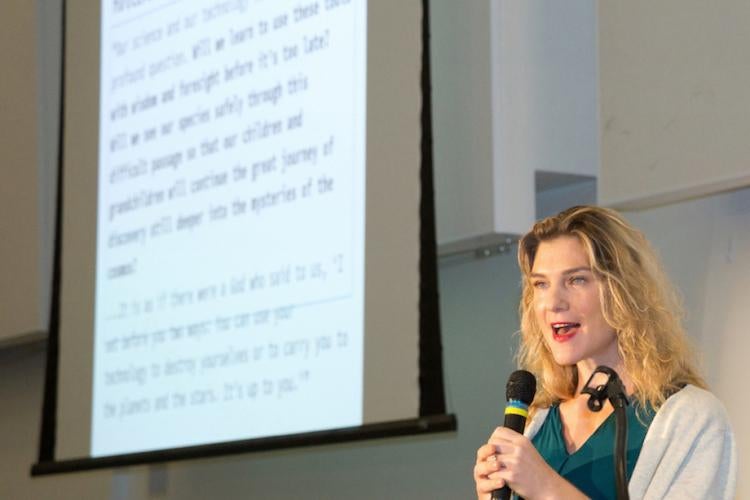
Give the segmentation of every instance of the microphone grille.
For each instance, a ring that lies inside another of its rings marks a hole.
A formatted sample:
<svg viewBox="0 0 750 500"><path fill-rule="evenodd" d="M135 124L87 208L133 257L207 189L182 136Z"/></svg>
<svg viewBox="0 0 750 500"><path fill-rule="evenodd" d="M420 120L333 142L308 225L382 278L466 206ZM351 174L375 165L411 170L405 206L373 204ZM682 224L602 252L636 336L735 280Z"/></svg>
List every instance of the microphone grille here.
<svg viewBox="0 0 750 500"><path fill-rule="evenodd" d="M536 380L533 374L525 370L517 370L510 375L506 387L506 400L520 400L529 406L533 400L536 390Z"/></svg>

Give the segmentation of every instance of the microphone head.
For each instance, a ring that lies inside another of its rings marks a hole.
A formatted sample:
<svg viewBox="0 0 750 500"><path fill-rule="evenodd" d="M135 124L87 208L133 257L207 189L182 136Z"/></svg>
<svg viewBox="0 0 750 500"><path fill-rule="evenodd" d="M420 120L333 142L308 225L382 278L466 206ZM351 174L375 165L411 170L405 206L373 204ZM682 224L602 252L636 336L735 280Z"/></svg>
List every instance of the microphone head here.
<svg viewBox="0 0 750 500"><path fill-rule="evenodd" d="M533 400L536 390L536 380L533 374L525 370L517 370L510 375L506 387L506 400L519 400L529 406Z"/></svg>

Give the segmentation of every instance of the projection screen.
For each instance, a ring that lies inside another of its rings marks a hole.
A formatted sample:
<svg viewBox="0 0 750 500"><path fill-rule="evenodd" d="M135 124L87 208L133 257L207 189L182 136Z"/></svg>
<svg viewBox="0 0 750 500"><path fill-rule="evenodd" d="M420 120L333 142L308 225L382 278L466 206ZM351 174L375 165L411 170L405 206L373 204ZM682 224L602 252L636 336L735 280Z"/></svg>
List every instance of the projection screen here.
<svg viewBox="0 0 750 500"><path fill-rule="evenodd" d="M425 6L419 2L336 0L216 0L200 2L173 0L104 0L99 4L68 0L65 13L64 108L61 220L55 333L59 354L51 366L57 376L46 396L40 460L32 472L42 473L415 432L431 432L456 428L453 417L445 414L440 360L431 187L424 189L425 167L430 180L429 108L425 116L423 33Z"/></svg>

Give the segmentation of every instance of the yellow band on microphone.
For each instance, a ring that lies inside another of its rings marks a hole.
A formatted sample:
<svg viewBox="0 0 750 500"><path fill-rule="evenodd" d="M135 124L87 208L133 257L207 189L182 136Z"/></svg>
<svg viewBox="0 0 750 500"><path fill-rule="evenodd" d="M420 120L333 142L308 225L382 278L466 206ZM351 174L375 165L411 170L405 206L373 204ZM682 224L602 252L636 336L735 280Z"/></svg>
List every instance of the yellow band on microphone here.
<svg viewBox="0 0 750 500"><path fill-rule="evenodd" d="M528 418L528 411L525 409L510 405L505 408L505 414L513 414L521 416L525 418Z"/></svg>

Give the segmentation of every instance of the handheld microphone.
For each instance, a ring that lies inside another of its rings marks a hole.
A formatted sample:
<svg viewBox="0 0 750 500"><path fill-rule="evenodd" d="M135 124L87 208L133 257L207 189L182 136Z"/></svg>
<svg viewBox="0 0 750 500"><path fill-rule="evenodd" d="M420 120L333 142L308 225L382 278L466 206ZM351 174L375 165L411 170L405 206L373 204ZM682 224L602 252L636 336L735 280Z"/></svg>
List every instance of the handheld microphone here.
<svg viewBox="0 0 750 500"><path fill-rule="evenodd" d="M517 370L511 374L506 385L506 396L507 404L505 410L505 415L504 426L519 433L523 433L528 414L528 408L534 398L536 390L536 380L533 374L525 370ZM494 490L491 496L492 500L506 500L510 499L511 492L510 487L507 485L502 488Z"/></svg>

